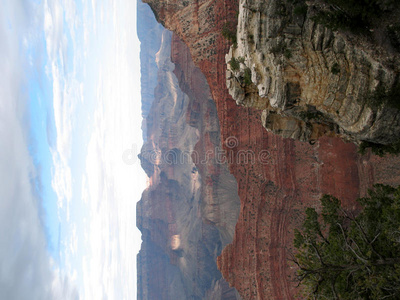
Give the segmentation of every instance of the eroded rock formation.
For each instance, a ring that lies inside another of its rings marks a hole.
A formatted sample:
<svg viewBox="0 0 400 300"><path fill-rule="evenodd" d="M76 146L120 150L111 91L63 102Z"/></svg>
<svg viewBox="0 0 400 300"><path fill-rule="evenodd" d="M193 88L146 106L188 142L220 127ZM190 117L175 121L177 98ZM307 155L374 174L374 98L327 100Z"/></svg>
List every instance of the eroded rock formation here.
<svg viewBox="0 0 400 300"><path fill-rule="evenodd" d="M314 145L280 137L265 130L261 123L263 107L237 106L226 88L226 71L225 55L229 50L229 42L221 36L221 31L225 24L232 24L238 7L237 1L228 0L222 1L208 0L176 1L145 0L150 4L158 19L165 26L176 33L188 46L193 59L206 77L216 106L220 125L223 156L236 180L241 203L239 218L235 228L233 242L225 247L218 259L218 265L225 279L238 290L243 299L295 299L297 283L293 281L295 269L288 263L293 239L293 231L301 222L304 208L308 206L318 207L318 200L322 194L329 193L341 199L346 207L354 208L354 199L363 194L375 182L394 184L400 183L400 165L399 158L389 156L383 159L370 155L358 156L355 145L334 137L322 137ZM195 83L197 79L186 73L187 67L181 67L182 75L176 75L180 81ZM173 50L173 60L179 65L180 58L190 55L181 48ZM197 108L193 107L190 114L196 115Z"/></svg>
<svg viewBox="0 0 400 300"><path fill-rule="evenodd" d="M399 88L400 53L382 37L378 41L366 36L356 35L346 31L333 31L312 20L321 9L329 9L320 1L311 1L295 6L294 1L278 1L240 0L237 33L237 45L232 46L225 60L228 64L227 83L230 93L238 104L263 110L262 123L267 130L285 137L306 141L315 140L324 135L337 136L356 142L365 141L386 145L398 142L400 137L400 110L386 103L380 106L371 105L372 98L383 98L374 100L384 102L384 93L391 93L400 100L400 92L393 92ZM385 36L385 29L389 24L384 20L376 30L380 35Z"/></svg>
<svg viewBox="0 0 400 300"><path fill-rule="evenodd" d="M142 245L138 258L138 299L160 300L167 299L195 299L236 300L240 298L235 289L230 287L217 268L216 259L226 245L232 241L240 206L235 178L229 173L227 163L217 163L211 154L221 147L219 125L215 105L211 98L210 91L204 76L199 69L195 67L185 45L177 38L172 39L172 33L164 29L158 40L150 43L159 46L154 57L157 66L155 71L150 57L146 56L147 68L141 67L145 72L150 68L151 74L157 73L153 100L147 96L141 100L150 100L151 104L145 119L147 131L145 143L139 156L143 167L149 178L148 186L137 206L137 225L142 233ZM141 79L145 87L153 83L145 81L155 77L148 75ZM148 50L149 36L142 45L143 52ZM173 57L180 57L174 65L171 61L171 48ZM149 94L146 88L143 93ZM142 8L141 13L147 12Z"/></svg>

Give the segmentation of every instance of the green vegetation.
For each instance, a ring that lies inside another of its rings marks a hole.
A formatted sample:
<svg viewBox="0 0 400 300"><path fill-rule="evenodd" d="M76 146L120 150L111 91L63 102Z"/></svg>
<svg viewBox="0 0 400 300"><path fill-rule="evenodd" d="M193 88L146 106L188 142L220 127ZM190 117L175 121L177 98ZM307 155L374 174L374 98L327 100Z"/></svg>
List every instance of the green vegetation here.
<svg viewBox="0 0 400 300"><path fill-rule="evenodd" d="M279 15L283 17L286 17L288 15L288 11L284 3L284 2L279 1L277 2L276 13Z"/></svg>
<svg viewBox="0 0 400 300"><path fill-rule="evenodd" d="M270 51L272 52L270 53L277 54L282 54L283 52L286 48L286 43L285 43L282 41L280 42L276 45L272 47Z"/></svg>
<svg viewBox="0 0 400 300"><path fill-rule="evenodd" d="M305 4L301 4L297 6L296 5L293 11L295 15L300 16L305 16L307 14L308 6Z"/></svg>
<svg viewBox="0 0 400 300"><path fill-rule="evenodd" d="M383 106L387 106L389 108L400 110L400 82L398 78L390 89L386 89L382 83L379 83L374 92L369 94L365 99L365 104L369 106L373 109L378 109ZM367 141L362 141L359 147L358 152L361 154L365 154L367 149L370 148L372 153L381 157L385 156L387 154L392 154L396 155L400 154L400 138L398 141L392 144L386 145L371 142Z"/></svg>
<svg viewBox="0 0 400 300"><path fill-rule="evenodd" d="M228 62L230 66L232 71L238 71L240 69L240 65L241 63L243 64L245 60L245 58L243 57L237 57L239 58L232 57L230 61Z"/></svg>
<svg viewBox="0 0 400 300"><path fill-rule="evenodd" d="M235 31L229 28L235 27L234 26L228 23L225 23L221 31L222 36L231 42L236 49L237 46L237 42L236 31Z"/></svg>
<svg viewBox="0 0 400 300"><path fill-rule="evenodd" d="M228 62L230 66L232 71L238 71L240 68L240 61L234 57L233 56L229 62Z"/></svg>
<svg viewBox="0 0 400 300"><path fill-rule="evenodd" d="M300 119L306 122L312 121L319 122L323 121L324 119L324 115L320 112L316 110L309 110L305 111L301 111L299 114Z"/></svg>
<svg viewBox="0 0 400 300"><path fill-rule="evenodd" d="M366 104L372 108L376 109L384 105L386 105L392 108L400 110L400 81L398 78L389 90L380 82L373 93L371 93L367 96L365 100Z"/></svg>
<svg viewBox="0 0 400 300"><path fill-rule="evenodd" d="M243 78L245 85L250 85L252 82L251 77L251 73L252 75L250 68L247 67L244 71L244 75Z"/></svg>
<svg viewBox="0 0 400 300"><path fill-rule="evenodd" d="M353 28L359 30L360 25L364 31L365 27L364 25L359 24L355 27L351 26L352 20L347 18L347 16L343 14L342 13L321 11L318 14L311 18L311 19L317 23L325 26L333 30Z"/></svg>
<svg viewBox="0 0 400 300"><path fill-rule="evenodd" d="M384 145L370 142L366 141L362 141L360 145L359 146L358 152L363 155L365 154L368 148L370 148L372 153L381 157L385 156L387 154L392 154L396 155L400 154L400 141L396 143L388 145Z"/></svg>
<svg viewBox="0 0 400 300"><path fill-rule="evenodd" d="M286 48L283 53L286 58L289 59L292 57L292 53L290 49Z"/></svg>
<svg viewBox="0 0 400 300"><path fill-rule="evenodd" d="M230 61L228 62L232 71L236 71L240 70L240 64L244 64L245 58L240 56L239 58L232 57ZM251 71L249 67L244 68L243 81L245 85L249 85L252 83L251 78Z"/></svg>
<svg viewBox="0 0 400 300"><path fill-rule="evenodd" d="M380 82L376 88L374 92L367 96L366 101L367 104L371 107L376 109L383 105L387 100L387 93L386 89L382 83Z"/></svg>
<svg viewBox="0 0 400 300"><path fill-rule="evenodd" d="M339 74L340 72L340 68L339 64L335 63L331 68L331 73L335 75Z"/></svg>
<svg viewBox="0 0 400 300"><path fill-rule="evenodd" d="M314 208L306 208L306 217L301 230L295 230L294 245L297 251L292 260L298 267L297 278L304 294L301 299L399 299L400 289L400 187L394 188L389 186L377 184L368 193L368 197L357 199L362 208L358 214L343 209L339 200L332 196L326 195L321 198L322 210L319 214Z"/></svg>
<svg viewBox="0 0 400 300"><path fill-rule="evenodd" d="M285 42L281 41L279 43L271 48L270 52L276 55L282 54L288 59L292 57L292 54L290 49L288 49L287 45Z"/></svg>
<svg viewBox="0 0 400 300"><path fill-rule="evenodd" d="M321 11L313 18L315 22L325 25L325 26L334 30L341 29L346 29L355 32L366 32L374 22L381 18L384 13L393 9L399 5L398 0L324 0L325 3L330 5L330 11Z"/></svg>
<svg viewBox="0 0 400 300"><path fill-rule="evenodd" d="M400 51L400 23L397 23L397 24L390 26L387 27L387 33L390 41L393 46L396 50Z"/></svg>

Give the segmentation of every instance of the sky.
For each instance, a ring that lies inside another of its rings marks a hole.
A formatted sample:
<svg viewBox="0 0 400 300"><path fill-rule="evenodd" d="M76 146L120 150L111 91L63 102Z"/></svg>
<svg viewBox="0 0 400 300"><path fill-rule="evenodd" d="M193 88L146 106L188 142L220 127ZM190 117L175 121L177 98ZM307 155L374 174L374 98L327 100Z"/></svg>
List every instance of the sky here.
<svg viewBox="0 0 400 300"><path fill-rule="evenodd" d="M136 299L136 255L141 245L141 237L136 225L136 204L146 186L146 175L142 170L137 156L142 144L141 117L139 43L136 33L136 0L0 0L0 144L0 274L0 294L7 299Z"/></svg>

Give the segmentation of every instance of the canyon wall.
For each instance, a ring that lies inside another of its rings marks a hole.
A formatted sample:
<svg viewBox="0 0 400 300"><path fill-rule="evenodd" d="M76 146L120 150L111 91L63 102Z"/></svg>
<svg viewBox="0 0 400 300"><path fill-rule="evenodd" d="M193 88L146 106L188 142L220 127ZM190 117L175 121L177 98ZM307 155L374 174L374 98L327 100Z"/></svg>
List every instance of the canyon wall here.
<svg viewBox="0 0 400 300"><path fill-rule="evenodd" d="M143 4L139 1L137 8L137 34L141 44L141 49L146 49L140 52L140 61L141 83L141 92L142 114L143 119L142 126L142 132L143 140L146 141L147 137L147 125L146 120L154 99L154 93L157 82L158 71L156 60L156 54L160 48L161 44L163 30L165 30L162 25L154 21L154 16L148 6Z"/></svg>
<svg viewBox="0 0 400 300"><path fill-rule="evenodd" d="M140 35L142 45L141 56L145 61L142 67L142 72L149 72L142 75L142 101L150 101L142 105L146 132L145 142L139 156L143 168L149 177L148 186L137 205L137 225L142 233L142 246L137 258L138 272L138 299L196 299L233 300L241 299L235 289L230 287L217 268L216 260L222 249L232 241L240 206L235 178L230 174L226 163L216 161L214 156L207 154L221 148L219 124L215 105L211 97L210 91L204 76L198 68L194 66L184 44L167 30L153 30L154 36ZM150 9L139 3L141 15L139 21L147 23L147 28L156 28L155 21L149 18ZM171 63L171 55L180 57L179 65ZM154 85L154 91L149 90Z"/></svg>
<svg viewBox="0 0 400 300"><path fill-rule="evenodd" d="M176 74L184 90L191 85L195 86L197 78L186 72L192 68L187 68L181 61L187 59L190 54L205 76L210 87L212 97L216 106L222 143L222 152L214 153L214 162L226 162L237 183L237 192L240 198L240 211L238 221L235 228L233 241L225 247L218 259L218 266L226 280L237 289L243 299L295 299L297 291L294 275L295 269L288 261L292 252L293 231L302 221L304 208L310 206L319 208L319 199L323 194L328 193L340 198L344 206L350 209L356 208L354 199L365 194L367 189L375 182L394 184L400 184L400 161L398 157L389 156L381 158L368 154L359 156L355 145L334 137L322 137L313 145L295 140L281 137L265 130L261 123L262 111L258 107L238 106L229 94L226 85L226 68L225 57L231 43L222 37L221 32L225 25L234 28L239 2L230 0L222 1L205 0L179 1L173 0L165 1L147 0L158 20L167 28L175 32L180 37L173 37L174 42L180 39L189 47L185 52L183 45L172 44L172 58L177 66ZM190 115L196 115L196 106L190 109ZM224 203L225 210L229 208L229 196ZM206 97L201 101L209 103L211 97ZM210 178L217 186L218 180ZM232 205L236 205L233 198ZM198 170L203 166L197 166ZM217 197L212 201L218 201Z"/></svg>

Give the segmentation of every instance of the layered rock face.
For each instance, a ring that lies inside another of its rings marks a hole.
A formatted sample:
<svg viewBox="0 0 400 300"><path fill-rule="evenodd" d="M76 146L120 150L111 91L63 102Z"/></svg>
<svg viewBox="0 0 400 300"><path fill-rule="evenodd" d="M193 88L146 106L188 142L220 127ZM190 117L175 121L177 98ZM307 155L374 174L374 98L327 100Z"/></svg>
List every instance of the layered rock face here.
<svg viewBox="0 0 400 300"><path fill-rule="evenodd" d="M355 207L354 199L365 193L374 182L400 184L400 160L396 157L378 158L372 155L358 156L355 145L333 137L322 137L314 145L280 137L265 130L261 123L263 107L238 106L229 94L226 85L226 71L225 55L229 49L229 43L221 35L222 28L234 20L239 3L229 0L223 1L201 0L183 1L171 0L165 1L147 0L158 18L169 30L174 30L188 46L193 59L206 77L211 89L212 97L216 105L220 125L222 145L222 158L218 155L214 156L214 162L224 161L228 163L230 172L235 176L241 203L238 221L235 228L233 242L226 246L218 258L218 266L226 280L238 290L243 299L296 299L296 284L294 280L294 267L289 264L290 253L293 248L293 230L302 222L304 207L319 207L318 201L322 194L329 193L341 199L344 206L351 209ZM180 80L195 86L197 78L185 72L191 68L181 67L182 74L177 76ZM190 55L181 48L172 51L173 61L182 66L178 61Z"/></svg>
<svg viewBox="0 0 400 300"><path fill-rule="evenodd" d="M212 155L208 155L221 147L219 126L215 105L211 98L211 94L204 76L199 69L195 67L185 45L175 37L171 47L172 33L164 30L161 36L152 36L161 40L149 43L152 38L146 37L142 44L142 52L150 50L146 47L150 44L160 47L154 52L155 71L150 57L142 53L148 63L141 67L146 71L150 69L150 74L141 78L145 87L151 86L152 82L145 82L149 79L156 78L156 86L153 99L144 97L144 101L151 99L151 106L145 119L147 131L145 143L139 156L143 167L149 178L149 184L137 206L137 225L142 233L142 245L138 258L138 299L196 299L235 300L240 298L235 289L230 287L217 268L216 259L223 247L232 241L240 206L235 179L229 172L226 163L217 163ZM171 48L173 57L179 56L179 64L174 65L171 61ZM141 91L149 94L146 88ZM142 13L147 11L142 7Z"/></svg>
<svg viewBox="0 0 400 300"><path fill-rule="evenodd" d="M400 137L400 111L386 103L376 107L370 103L374 97L383 102L385 91L393 91L399 88L399 52L387 42L376 41L372 38L358 36L347 32L333 31L314 22L312 17L320 10L330 8L318 1L311 1L295 8L294 1L271 0L267 1L251 0L240 0L237 33L237 46L232 46L225 60L228 64L227 83L230 93L239 105L254 107L263 110L262 123L267 130L288 138L293 138L305 141L315 140L324 135L337 136L353 141L367 141L386 145L398 142ZM384 28L388 25L385 21L379 26ZM400 92L394 96L400 102ZM379 30L379 35L384 35L384 31Z"/></svg>

